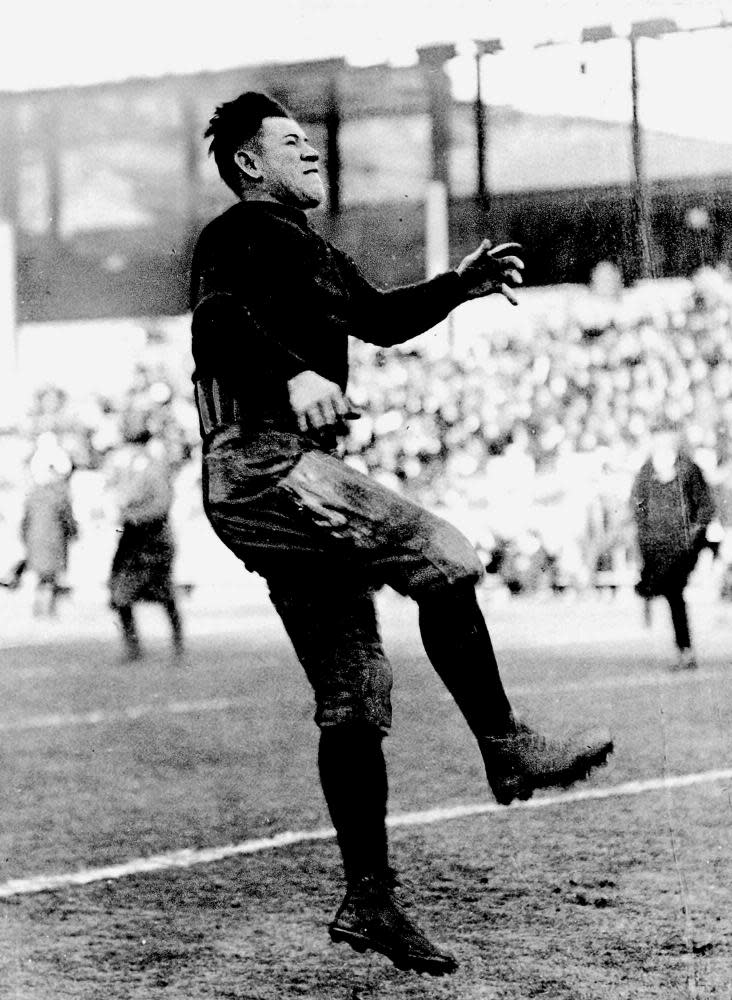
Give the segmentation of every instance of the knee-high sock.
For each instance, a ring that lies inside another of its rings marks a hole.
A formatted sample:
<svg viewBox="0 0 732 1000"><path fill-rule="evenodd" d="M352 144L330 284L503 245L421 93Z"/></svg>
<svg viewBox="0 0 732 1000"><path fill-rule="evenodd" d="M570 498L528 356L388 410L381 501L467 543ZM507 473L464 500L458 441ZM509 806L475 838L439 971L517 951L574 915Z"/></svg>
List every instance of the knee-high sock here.
<svg viewBox="0 0 732 1000"><path fill-rule="evenodd" d="M474 588L471 584L457 584L449 588L419 600L419 625L424 648L434 668L453 697L474 734L479 737L500 736L510 729L512 722L511 707L503 687L489 632L478 604Z"/></svg>
<svg viewBox="0 0 732 1000"><path fill-rule="evenodd" d="M385 822L387 806L388 784L382 745L383 734L374 727L356 724L341 725L321 729L318 758L320 779L331 818L336 831L347 882L351 883L363 875L387 876L389 871L387 835Z"/></svg>

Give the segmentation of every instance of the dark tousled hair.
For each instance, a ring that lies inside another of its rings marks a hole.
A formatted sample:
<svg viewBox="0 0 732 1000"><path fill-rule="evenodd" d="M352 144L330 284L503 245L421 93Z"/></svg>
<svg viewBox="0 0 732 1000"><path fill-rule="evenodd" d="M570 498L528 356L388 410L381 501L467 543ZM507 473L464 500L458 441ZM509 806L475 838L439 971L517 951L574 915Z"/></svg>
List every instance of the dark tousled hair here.
<svg viewBox="0 0 732 1000"><path fill-rule="evenodd" d="M272 117L290 118L291 114L278 102L262 92L247 91L231 101L223 103L217 107L204 134L204 138L211 138L209 154L213 156L222 179L238 196L240 193L240 174L234 158L236 151L257 134L264 119Z"/></svg>

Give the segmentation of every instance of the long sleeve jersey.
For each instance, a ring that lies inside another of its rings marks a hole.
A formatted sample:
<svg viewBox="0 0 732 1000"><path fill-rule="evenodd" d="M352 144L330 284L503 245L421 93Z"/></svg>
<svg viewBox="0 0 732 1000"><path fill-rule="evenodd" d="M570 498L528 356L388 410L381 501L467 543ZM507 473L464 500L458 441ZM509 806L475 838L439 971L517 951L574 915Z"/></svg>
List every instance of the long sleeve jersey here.
<svg viewBox="0 0 732 1000"><path fill-rule="evenodd" d="M383 291L371 284L348 256L313 231L304 212L268 202L239 202L207 225L200 236L193 255L191 283L193 378L199 387L214 387L204 397L210 401L215 393L217 406L212 423L221 422L222 413L246 430L236 446L248 452L251 466L261 466L264 454L267 466L280 468L307 448L324 446L322 436L301 434L289 401L288 380L308 369L337 384L344 393L348 384L348 336L383 346L397 345L435 326L467 297L461 277L454 270L414 285Z"/></svg>
<svg viewBox="0 0 732 1000"><path fill-rule="evenodd" d="M372 285L349 257L310 229L305 213L270 202L240 202L207 225L200 236L193 255L191 292L194 380L217 376L241 399L249 420L274 420L281 426L293 427L286 382L301 371L312 370L346 389L348 374L348 336L383 346L399 344L433 327L466 298L460 276L453 271L415 285L383 291Z"/></svg>

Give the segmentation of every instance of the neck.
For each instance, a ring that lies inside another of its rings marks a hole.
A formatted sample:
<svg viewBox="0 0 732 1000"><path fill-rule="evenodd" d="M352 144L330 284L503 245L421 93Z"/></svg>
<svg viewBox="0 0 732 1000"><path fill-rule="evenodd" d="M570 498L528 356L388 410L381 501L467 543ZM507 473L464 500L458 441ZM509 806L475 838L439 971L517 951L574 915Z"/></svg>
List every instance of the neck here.
<svg viewBox="0 0 732 1000"><path fill-rule="evenodd" d="M246 188L241 191L239 196L241 201L248 203L257 203L274 205L284 210L305 214L309 208L298 204L291 204L280 199L268 192L257 188Z"/></svg>
<svg viewBox="0 0 732 1000"><path fill-rule="evenodd" d="M239 196L241 201L250 202L261 202L274 203L280 205L283 204L268 192L257 189L252 189L246 188L241 190Z"/></svg>

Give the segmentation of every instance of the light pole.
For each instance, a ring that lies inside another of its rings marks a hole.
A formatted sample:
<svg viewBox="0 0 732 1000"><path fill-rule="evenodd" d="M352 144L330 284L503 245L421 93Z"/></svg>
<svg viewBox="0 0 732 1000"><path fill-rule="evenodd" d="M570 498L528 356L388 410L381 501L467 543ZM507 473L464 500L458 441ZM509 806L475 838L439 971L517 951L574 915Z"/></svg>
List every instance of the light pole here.
<svg viewBox="0 0 732 1000"><path fill-rule="evenodd" d="M641 262L641 276L645 278L654 277L655 267L652 238L652 226L647 197L647 186L644 167L642 134L639 111L638 39L643 37L657 39L666 34L680 30L675 22L669 19L661 18L632 23L629 37L631 64L632 138L632 146L634 181L634 198L636 217L636 233Z"/></svg>
<svg viewBox="0 0 732 1000"><path fill-rule="evenodd" d="M487 116L486 106L483 101L481 73L482 57L486 55L492 55L504 48L499 38L475 41L475 58L476 80L475 117L477 171L476 184L478 201L487 209L490 205L490 195L488 191L486 179Z"/></svg>
<svg viewBox="0 0 732 1000"><path fill-rule="evenodd" d="M638 39L643 37L657 39L666 34L680 30L674 20L663 18L633 22L627 38L630 46L631 78L631 145L633 169L633 179L632 183L635 227L635 244L639 254L641 278L653 277L655 270L652 237L652 227L648 201L643 152L643 140L639 109L639 88ZM603 24L582 29L581 42L597 42L622 37L616 34L611 25Z"/></svg>

